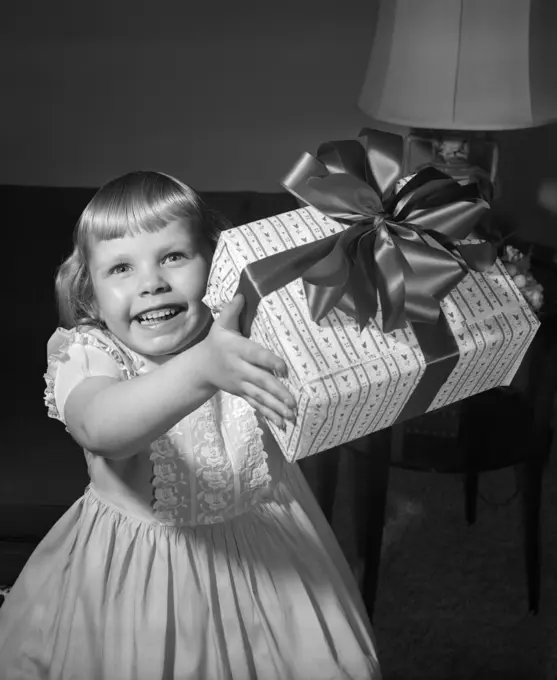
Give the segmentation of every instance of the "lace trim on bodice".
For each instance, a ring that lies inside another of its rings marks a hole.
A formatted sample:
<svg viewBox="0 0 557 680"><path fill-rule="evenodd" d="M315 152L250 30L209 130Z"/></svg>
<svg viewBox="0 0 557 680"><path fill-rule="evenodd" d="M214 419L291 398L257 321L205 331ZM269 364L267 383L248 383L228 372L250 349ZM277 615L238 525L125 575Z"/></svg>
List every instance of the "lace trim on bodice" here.
<svg viewBox="0 0 557 680"><path fill-rule="evenodd" d="M219 393L153 443L151 457L154 472L155 502L153 508L159 521L165 524L188 525L217 523L246 511L251 506L262 501L270 491L271 479L267 463L267 455L263 448L262 431L259 427L253 409L244 400L227 394Z"/></svg>
<svg viewBox="0 0 557 680"><path fill-rule="evenodd" d="M262 501L270 494L272 481L263 444L262 432L253 409L245 400L223 392L218 393L151 444L150 459L153 465L153 476L151 483L153 488L152 509L155 516L162 524L175 526L217 523L246 511L249 507ZM56 344L47 363L45 398L49 416L62 420L55 401L55 381L59 365L69 359L68 349L75 343L97 347L111 356L116 363L124 379L129 379L147 372L152 369L141 357L123 348L117 342L100 331L59 330L54 338Z"/></svg>

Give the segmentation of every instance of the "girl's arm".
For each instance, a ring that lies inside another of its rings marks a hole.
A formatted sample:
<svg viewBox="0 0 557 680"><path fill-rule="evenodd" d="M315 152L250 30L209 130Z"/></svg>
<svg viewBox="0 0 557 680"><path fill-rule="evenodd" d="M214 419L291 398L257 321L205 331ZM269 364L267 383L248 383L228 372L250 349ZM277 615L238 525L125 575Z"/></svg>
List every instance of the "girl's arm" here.
<svg viewBox="0 0 557 680"><path fill-rule="evenodd" d="M126 381L120 381L107 377L92 377L85 380L73 389L66 400L64 414L68 429L77 442L90 452L110 458L125 458L137 453L206 401L219 389L243 397L255 408L280 425L285 417L293 419L294 399L279 380L272 375L272 371L285 372L284 362L267 350L245 338L236 330L238 316L242 306L242 299L238 298L225 308L205 339L193 347L172 358L152 372Z"/></svg>

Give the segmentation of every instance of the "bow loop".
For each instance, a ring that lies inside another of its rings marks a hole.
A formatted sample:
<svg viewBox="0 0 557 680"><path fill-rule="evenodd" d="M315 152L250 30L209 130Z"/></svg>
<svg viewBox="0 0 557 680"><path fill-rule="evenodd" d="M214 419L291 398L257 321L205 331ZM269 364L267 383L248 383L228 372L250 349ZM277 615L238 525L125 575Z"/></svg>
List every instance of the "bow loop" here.
<svg viewBox="0 0 557 680"><path fill-rule="evenodd" d="M422 169L397 190L396 186L402 171L403 140L399 135L365 129L361 134L364 146L356 140L321 144L312 165L305 154L283 182L286 189L329 216L349 226L337 238L346 255L342 265L342 290L323 289L322 295L312 294L312 300L319 298L319 306L308 302L312 319L318 322L335 306L352 310L351 315L360 322L377 314L378 300L381 304L384 332L404 327L407 321L435 323L440 313L440 302L464 277L470 268L483 270L487 261L494 262L496 250L473 250L459 251L452 242L467 237L490 206L481 198L477 186L462 186L449 176L432 167ZM353 247L354 238L367 237L373 245L367 248ZM333 260L329 259L326 266L333 266Z"/></svg>
<svg viewBox="0 0 557 680"><path fill-rule="evenodd" d="M367 161L365 173L368 183L376 187L383 198L387 198L394 188L402 173L403 143L403 138L399 135L366 128L360 132L359 138L363 139Z"/></svg>
<svg viewBox="0 0 557 680"><path fill-rule="evenodd" d="M301 200L346 226L344 230L320 240L277 253L247 266L242 272L238 289L247 299L241 328L247 335L257 308L256 300L298 278L302 278L312 319L319 323L335 306L356 319L361 328L378 313L380 302L384 332L403 328L407 321L437 324L440 314L440 302L464 277L469 270L485 271L495 261L495 248L488 244L459 244L454 242L466 238L489 208L475 185L462 186L449 176L432 167L423 168L397 189L397 184L402 172L403 141L400 135L364 129L361 134L363 144L356 140L329 142L321 144L315 157L308 153L303 154L282 182L286 189Z"/></svg>

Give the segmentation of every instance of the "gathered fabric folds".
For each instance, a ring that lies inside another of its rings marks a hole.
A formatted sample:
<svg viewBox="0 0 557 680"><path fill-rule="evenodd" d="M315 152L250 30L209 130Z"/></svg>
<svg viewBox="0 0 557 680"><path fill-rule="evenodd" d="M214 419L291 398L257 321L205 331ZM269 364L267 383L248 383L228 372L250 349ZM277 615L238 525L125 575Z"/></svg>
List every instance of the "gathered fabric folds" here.
<svg viewBox="0 0 557 680"><path fill-rule="evenodd" d="M367 679L380 677L371 631L351 574L330 529L315 502L298 467L288 465L272 499L231 520L214 524L178 528L127 516L91 489L62 517L36 550L0 611L0 665L3 680L290 680Z"/></svg>

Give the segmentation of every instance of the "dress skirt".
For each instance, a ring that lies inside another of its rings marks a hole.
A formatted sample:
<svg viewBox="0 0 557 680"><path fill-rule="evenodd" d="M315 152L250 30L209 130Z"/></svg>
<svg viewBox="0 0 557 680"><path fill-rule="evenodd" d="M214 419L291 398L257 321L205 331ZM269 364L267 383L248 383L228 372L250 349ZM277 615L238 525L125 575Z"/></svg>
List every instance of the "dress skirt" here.
<svg viewBox="0 0 557 680"><path fill-rule="evenodd" d="M372 633L355 581L337 542L297 465L287 465L271 499L228 521L191 527L173 527L131 516L99 496L92 486L59 520L33 553L0 611L0 677L5 680L367 680L380 678Z"/></svg>

